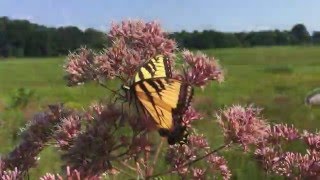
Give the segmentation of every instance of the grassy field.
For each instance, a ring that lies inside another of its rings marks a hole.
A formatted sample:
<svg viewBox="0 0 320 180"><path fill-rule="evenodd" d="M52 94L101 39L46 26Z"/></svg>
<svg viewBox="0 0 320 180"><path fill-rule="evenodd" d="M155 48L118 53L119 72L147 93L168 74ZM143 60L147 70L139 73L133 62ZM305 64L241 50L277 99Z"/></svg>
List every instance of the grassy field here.
<svg viewBox="0 0 320 180"><path fill-rule="evenodd" d="M194 101L195 106L207 117L203 120L196 123L198 130L208 137L214 148L223 143L221 132L215 123L213 115L220 109L233 104L247 105L252 103L257 106L263 108L263 117L272 122L293 124L297 127L315 131L320 127L320 108L311 108L304 105L304 97L313 89L320 87L320 47L272 47L268 48L224 49L205 50L206 54L218 58L225 72L225 82L219 84L213 83L204 90L197 90ZM0 62L0 155L9 152L18 141L17 132L34 113L41 110L51 103L62 102L74 107L80 107L85 106L100 98L106 97L107 93L104 89L92 84L71 88L66 86L63 77L63 58L34 58L32 59L10 59ZM263 179L267 176L258 169L255 162L250 159L250 155L244 155L236 151L224 152L235 179ZM34 169L31 173L35 176L43 175L45 171L59 172L59 157L53 148L47 148L41 155L40 164L42 169ZM4 109L12 100L12 96L19 87L35 91L31 101L25 108L10 110Z"/></svg>

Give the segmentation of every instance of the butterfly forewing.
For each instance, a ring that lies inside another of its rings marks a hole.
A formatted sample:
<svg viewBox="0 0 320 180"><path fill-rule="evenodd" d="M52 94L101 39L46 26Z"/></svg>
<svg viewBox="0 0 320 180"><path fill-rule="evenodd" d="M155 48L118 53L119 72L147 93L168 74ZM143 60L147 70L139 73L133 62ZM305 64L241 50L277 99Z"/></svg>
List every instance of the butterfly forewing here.
<svg viewBox="0 0 320 180"><path fill-rule="evenodd" d="M171 70L168 59L160 55L159 55L150 60L140 68L138 72L136 73L134 81L137 82L142 80L147 79L162 77L172 77Z"/></svg>

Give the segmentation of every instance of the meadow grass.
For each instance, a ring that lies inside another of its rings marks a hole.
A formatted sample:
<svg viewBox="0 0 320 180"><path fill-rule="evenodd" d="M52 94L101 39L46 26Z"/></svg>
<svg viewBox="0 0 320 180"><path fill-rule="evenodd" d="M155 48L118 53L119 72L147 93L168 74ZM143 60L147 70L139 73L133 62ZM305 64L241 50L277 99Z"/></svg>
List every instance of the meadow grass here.
<svg viewBox="0 0 320 180"><path fill-rule="evenodd" d="M284 123L293 124L298 128L316 131L320 125L320 108L309 108L304 103L304 98L310 91L320 86L320 47L300 47L271 47L249 48L217 49L205 50L204 52L218 59L225 72L225 80L222 84L212 83L203 90L197 89L193 103L197 109L205 115L204 119L195 123L199 133L206 134L213 147L219 147L223 142L223 137L215 121L214 115L219 109L236 104L244 105L253 104L263 109L263 117L274 123ZM94 101L107 97L108 91L94 84L76 87L67 87L63 77L63 68L64 58L25 58L21 59L8 59L0 62L0 143L0 154L9 152L19 140L18 131L33 114L43 109L47 104L59 102L63 102L72 107L85 107ZM266 179L266 174L259 170L256 162L251 159L251 154L244 154L236 150L232 150L223 153L227 159L235 179ZM59 172L59 157L54 148L48 148L41 153L40 166L32 170L31 174L34 178L43 175L45 171ZM14 91L19 88L25 88L34 90L35 94L30 103L24 108L9 110L5 109ZM298 145L294 149L299 151L304 148ZM120 86L112 83L113 87ZM276 177L267 176L272 179Z"/></svg>

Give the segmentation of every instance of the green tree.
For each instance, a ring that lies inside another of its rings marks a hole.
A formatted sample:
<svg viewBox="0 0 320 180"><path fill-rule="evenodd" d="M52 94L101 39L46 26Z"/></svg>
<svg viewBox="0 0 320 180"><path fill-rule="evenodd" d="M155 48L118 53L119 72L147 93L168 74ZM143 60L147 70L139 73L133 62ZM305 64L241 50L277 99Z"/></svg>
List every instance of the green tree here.
<svg viewBox="0 0 320 180"><path fill-rule="evenodd" d="M218 33L221 35L216 38L221 37L220 43L216 45L218 46L217 47L225 48L232 47L237 47L241 46L241 44L239 40L235 34L233 33Z"/></svg>
<svg viewBox="0 0 320 180"><path fill-rule="evenodd" d="M283 31L275 30L275 39L276 45L290 45L292 42L292 34L291 36L290 32L286 31Z"/></svg>
<svg viewBox="0 0 320 180"><path fill-rule="evenodd" d="M272 31L262 31L258 32L251 32L247 35L246 40L247 41L248 41L251 46L260 46L258 45L268 46L275 45L276 43L276 34Z"/></svg>
<svg viewBox="0 0 320 180"><path fill-rule="evenodd" d="M247 39L248 33L244 32L240 32L238 33L234 33L235 37L237 38L239 42L242 47L247 47L251 46L249 41L247 41Z"/></svg>
<svg viewBox="0 0 320 180"><path fill-rule="evenodd" d="M293 39L293 43L296 44L305 44L310 43L310 39L311 40L309 32L308 32L306 27L302 24L296 24L296 26L295 24L291 30L291 32Z"/></svg>
<svg viewBox="0 0 320 180"><path fill-rule="evenodd" d="M9 55L9 44L7 36L7 28L9 20L8 17L0 17L0 57L8 57Z"/></svg>
<svg viewBox="0 0 320 180"><path fill-rule="evenodd" d="M74 26L69 26L65 27L61 27L57 29L57 35L56 39L58 47L58 53L61 54L66 54L70 51L72 51L78 48L82 45L84 45L83 36L83 32L78 28Z"/></svg>
<svg viewBox="0 0 320 180"><path fill-rule="evenodd" d="M89 28L84 31L84 39L83 43L89 48L97 50L100 49L104 48L104 44L108 43L107 42L107 36L103 33L92 28Z"/></svg>
<svg viewBox="0 0 320 180"><path fill-rule="evenodd" d="M84 32L79 29L79 28L72 26L56 28L51 28L31 23L26 20L12 20L7 17L0 17L0 56L4 57L13 56L19 57L24 56L48 56L65 55L71 51L76 49L83 45L87 46L94 49L99 49L103 48L106 43L106 36L101 32L94 29L88 29Z"/></svg>
<svg viewBox="0 0 320 180"><path fill-rule="evenodd" d="M312 36L312 40L313 44L315 44L320 45L320 31L314 31Z"/></svg>

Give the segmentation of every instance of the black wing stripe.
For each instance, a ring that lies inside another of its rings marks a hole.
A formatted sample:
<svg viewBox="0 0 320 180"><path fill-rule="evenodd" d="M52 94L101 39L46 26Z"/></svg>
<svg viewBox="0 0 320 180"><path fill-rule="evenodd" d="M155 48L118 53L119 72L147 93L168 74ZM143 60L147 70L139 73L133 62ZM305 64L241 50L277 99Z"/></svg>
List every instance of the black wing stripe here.
<svg viewBox="0 0 320 180"><path fill-rule="evenodd" d="M151 67L155 73L156 69L157 71L156 66L151 60L148 65L153 66Z"/></svg>
<svg viewBox="0 0 320 180"><path fill-rule="evenodd" d="M154 82L154 81L150 80L145 81L153 88L154 88L160 99L162 99L162 95L160 93L162 89L160 89L158 85Z"/></svg>
<svg viewBox="0 0 320 180"><path fill-rule="evenodd" d="M151 65L149 64L153 64L152 60L151 62L147 64L142 68L145 68L147 72L148 71L151 75L151 77L154 76L156 70L152 69L154 68L149 66Z"/></svg>
<svg viewBox="0 0 320 180"><path fill-rule="evenodd" d="M156 79L155 82L159 85L161 89L165 89L165 85L164 85L163 81L159 80L161 79Z"/></svg>
<svg viewBox="0 0 320 180"><path fill-rule="evenodd" d="M140 80L144 79L144 76L141 70L138 71L138 75L140 79Z"/></svg>
<svg viewBox="0 0 320 180"><path fill-rule="evenodd" d="M150 92L149 92L144 83L140 83L138 84L139 86L147 96L149 101L153 104L151 105L155 105L155 104Z"/></svg>
<svg viewBox="0 0 320 180"><path fill-rule="evenodd" d="M148 99L151 103L154 108L155 111L158 117L161 119L161 117L157 109L156 109L154 100L151 95L149 91L148 91L146 87L143 83L139 83L139 87L143 90L146 95L147 95ZM163 115L163 112L162 113Z"/></svg>

